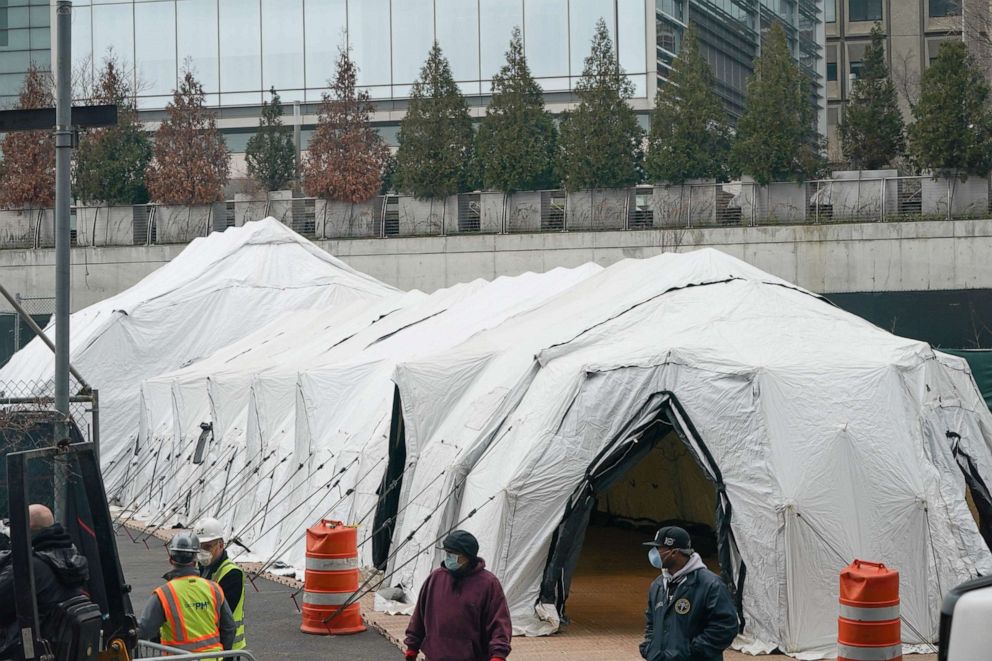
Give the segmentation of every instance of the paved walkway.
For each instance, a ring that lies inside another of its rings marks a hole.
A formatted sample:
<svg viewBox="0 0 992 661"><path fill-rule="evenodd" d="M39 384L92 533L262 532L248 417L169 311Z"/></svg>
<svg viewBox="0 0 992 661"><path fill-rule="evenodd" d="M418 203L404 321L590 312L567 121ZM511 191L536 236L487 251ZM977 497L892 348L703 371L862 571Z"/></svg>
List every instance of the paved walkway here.
<svg viewBox="0 0 992 661"><path fill-rule="evenodd" d="M347 636L314 636L299 632L301 618L290 596L296 591L292 587L264 579L256 579L256 592L249 583L246 605L246 628L249 647L259 661L278 659L342 661L385 661L402 658L395 646L374 631ZM160 539L148 539L149 550L141 543L133 543L124 532L118 534L118 543L125 577L132 587L132 600L135 610L139 615L152 589L163 583L160 576L168 570L167 556Z"/></svg>
<svg viewBox="0 0 992 661"><path fill-rule="evenodd" d="M350 636L311 636L299 632L300 616L291 598L300 583L286 579L276 581L256 579L257 592L249 585L246 619L249 645L258 660L283 659L335 661L386 661L401 658L400 646L409 617L373 612L371 594L362 600L363 612L371 631ZM605 661L639 661L638 645L641 639L640 619L624 616L632 625L609 631L597 625L596 620L614 620L617 614L613 613L607 618L588 605L573 614L577 620L554 636L533 638L515 637L512 642L511 661L540 661L556 659L597 659ZM132 598L136 611L140 611L149 592L161 582L161 575L168 567L162 539L149 539L150 551L142 544L134 544L122 531L118 539L126 579L133 587ZM604 595L606 589L592 572L577 580L572 592ZM758 658L728 651L724 661L754 661ZM936 655L912 655L905 658L914 661L936 661ZM759 658L786 661L790 657L771 655Z"/></svg>

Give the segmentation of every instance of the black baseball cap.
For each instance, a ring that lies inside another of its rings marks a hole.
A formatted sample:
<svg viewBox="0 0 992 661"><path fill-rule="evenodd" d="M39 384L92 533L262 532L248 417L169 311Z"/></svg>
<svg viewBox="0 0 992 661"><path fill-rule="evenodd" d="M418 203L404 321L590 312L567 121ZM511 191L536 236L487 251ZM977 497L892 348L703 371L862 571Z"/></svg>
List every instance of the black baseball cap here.
<svg viewBox="0 0 992 661"><path fill-rule="evenodd" d="M654 540L644 543L645 546L659 547L669 549L687 550L692 548L692 544L690 536L686 530L680 527L674 526L667 526L659 529L656 534Z"/></svg>
<svg viewBox="0 0 992 661"><path fill-rule="evenodd" d="M469 532L462 530L454 530L447 535L444 539L441 546L442 549L450 552L459 553L471 559L478 558L479 544L476 538Z"/></svg>

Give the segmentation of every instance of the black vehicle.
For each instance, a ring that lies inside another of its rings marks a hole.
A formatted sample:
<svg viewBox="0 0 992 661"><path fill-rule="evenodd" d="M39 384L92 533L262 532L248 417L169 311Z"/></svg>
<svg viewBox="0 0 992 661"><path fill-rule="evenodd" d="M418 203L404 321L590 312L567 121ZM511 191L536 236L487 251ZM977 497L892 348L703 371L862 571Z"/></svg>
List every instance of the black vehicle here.
<svg viewBox="0 0 992 661"><path fill-rule="evenodd" d="M21 639L0 658L18 661L128 661L137 645L137 626L120 563L103 481L92 443L77 442L58 447L53 445L6 453L6 494L9 511L9 551L0 551L0 565L12 562L16 604L17 625ZM87 558L89 579L83 594L60 603L44 623L40 622L35 594L35 576L28 506L36 501L45 484L51 489L51 470L44 469L56 458L69 464L69 480L65 487L66 527L78 552ZM24 426L49 423L35 411ZM79 440L78 428L69 437Z"/></svg>

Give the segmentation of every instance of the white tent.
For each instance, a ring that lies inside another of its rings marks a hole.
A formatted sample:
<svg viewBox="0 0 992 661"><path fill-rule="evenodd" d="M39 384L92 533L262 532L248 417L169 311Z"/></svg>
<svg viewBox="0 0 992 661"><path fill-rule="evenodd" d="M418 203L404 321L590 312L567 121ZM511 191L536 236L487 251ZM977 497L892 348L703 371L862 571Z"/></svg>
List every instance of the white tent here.
<svg viewBox="0 0 992 661"><path fill-rule="evenodd" d="M394 295L396 290L345 265L275 220L270 218L195 240L173 260L122 293L78 311L71 316L71 362L93 387L100 389L102 460L106 468L137 435L139 386L143 380L195 361L295 309L342 307L359 301L370 302ZM54 374L54 358L38 337L16 354L0 371L0 382L13 391L22 383L36 394L50 393ZM54 324L45 331L54 336Z"/></svg>
<svg viewBox="0 0 992 661"><path fill-rule="evenodd" d="M142 450L133 460L134 476L122 501L139 500L133 507L155 522L189 521L206 514L218 514L258 560L276 558L303 566L302 531L321 516L362 524L361 534L368 535L384 472L394 386L390 379L397 361L446 350L478 332L528 310L601 270L593 263L577 268L470 282L427 295L417 292L397 296L357 309L292 314L189 367L150 379L142 385ZM212 425L212 440L206 444L203 463L191 467L188 457L203 424ZM151 455L164 449L171 461L155 461ZM298 340L300 327L312 329L309 338ZM372 544L365 544L362 555L368 560ZM196 485L188 501L183 491Z"/></svg>
<svg viewBox="0 0 992 661"><path fill-rule="evenodd" d="M475 337L450 353L398 365L395 375L403 416L402 432L404 476L386 576L411 599L439 560L435 543L452 526L475 532L489 566L500 578L509 601L516 634L542 635L556 631L591 509L621 474L636 468L659 441L661 428L672 430L712 484L721 570L736 592L746 626L736 645L751 652L786 651L809 659L830 656L835 647L838 571L855 557L882 561L900 571L904 642L917 643L936 639L941 592L965 579L992 571L992 556L966 503L966 489L986 507L992 470L992 419L963 360L935 352L927 344L894 336L808 292L714 250L620 262L534 310ZM988 540L990 521L981 521Z"/></svg>

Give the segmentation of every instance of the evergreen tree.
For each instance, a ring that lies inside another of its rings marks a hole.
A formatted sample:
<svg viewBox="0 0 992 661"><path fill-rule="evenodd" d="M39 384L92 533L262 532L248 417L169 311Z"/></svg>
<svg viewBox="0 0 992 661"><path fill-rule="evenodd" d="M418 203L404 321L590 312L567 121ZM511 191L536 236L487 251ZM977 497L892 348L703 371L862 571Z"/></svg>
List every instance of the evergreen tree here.
<svg viewBox="0 0 992 661"><path fill-rule="evenodd" d="M266 191L284 190L295 179L296 159L296 151L291 127L284 126L282 121L283 109L279 95L273 86L269 91L271 100L263 102L258 130L248 141L245 154L247 171L250 177Z"/></svg>
<svg viewBox="0 0 992 661"><path fill-rule="evenodd" d="M394 154L388 153L383 165L381 177L380 195L387 195L395 192L396 159Z"/></svg>
<svg viewBox="0 0 992 661"><path fill-rule="evenodd" d="M545 110L542 90L532 76L525 57L520 28L515 26L506 56L506 64L493 77L491 102L479 127L477 142L478 169L483 188L511 193L520 190L534 190L557 186L554 174L557 132L553 117Z"/></svg>
<svg viewBox="0 0 992 661"><path fill-rule="evenodd" d="M0 139L0 150L4 156L0 186L0 206L7 208L36 207L51 207L54 202L55 170L55 151L53 130L42 130L6 133ZM54 106L51 74L32 65L27 72L16 107L20 109L44 108Z"/></svg>
<svg viewBox="0 0 992 661"><path fill-rule="evenodd" d="M311 140L303 168L304 188L308 195L355 204L369 200L379 192L389 151L378 133L370 124L370 117L373 107L366 90L357 91L357 68L346 50L341 50L334 79L329 93L324 92L316 130Z"/></svg>
<svg viewBox="0 0 992 661"><path fill-rule="evenodd" d="M570 190L601 188L619 188L637 183L640 179L640 168L642 156L641 143L643 134L634 112L627 102L632 97L634 88L619 64L605 21L600 19L597 23L590 54L585 60L583 75L576 85L575 93L579 100L577 107L563 118L561 130L561 164L565 186Z"/></svg>
<svg viewBox="0 0 992 661"><path fill-rule="evenodd" d="M203 87L188 70L166 109L167 116L155 134L153 159L146 173L145 181L152 200L167 205L190 205L205 204L222 200L229 173L229 153L222 136L216 127L216 115L205 107L205 96Z"/></svg>
<svg viewBox="0 0 992 661"><path fill-rule="evenodd" d="M944 175L986 175L992 167L992 115L989 108L989 87L981 71L975 64L964 43L960 41L949 41L942 44L938 55L922 76L919 102L913 108L914 122L908 129L911 157L918 166Z"/></svg>
<svg viewBox="0 0 992 661"><path fill-rule="evenodd" d="M884 35L880 25L876 23L871 32L872 41L865 51L862 68L858 79L855 83L839 129L843 152L853 168L873 170L887 166L902 153L905 147L903 119L898 104L896 89L885 62Z"/></svg>
<svg viewBox="0 0 992 661"><path fill-rule="evenodd" d="M454 82L449 63L435 41L417 80L414 84L406 116L401 122L398 139L396 182L398 188L420 199L449 196L466 189L471 172L473 129L466 102Z"/></svg>
<svg viewBox="0 0 992 661"><path fill-rule="evenodd" d="M118 109L118 122L116 126L87 130L80 138L73 175L74 195L84 203L104 203L110 205L127 205L148 203L149 196L144 180L146 170L152 158L152 144L137 117L133 86L114 56L104 59L104 66L95 85L90 101L99 104L115 104Z"/></svg>
<svg viewBox="0 0 992 661"><path fill-rule="evenodd" d="M693 29L690 27L683 39L679 56L675 59L669 80L658 92L652 121L648 153L644 166L651 182L682 183L686 180L706 178L725 179L730 151L730 134L726 111L714 91L714 75L699 50Z"/></svg>
<svg viewBox="0 0 992 661"><path fill-rule="evenodd" d="M734 172L750 175L760 184L813 177L822 166L821 140L816 127L816 109L812 99L812 84L790 54L784 30L780 24L774 23L763 43L761 55L754 60L754 71L748 83L745 99L745 110L737 125L737 135L732 149L731 162Z"/></svg>

